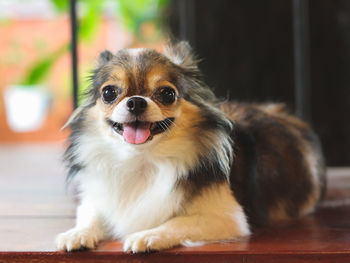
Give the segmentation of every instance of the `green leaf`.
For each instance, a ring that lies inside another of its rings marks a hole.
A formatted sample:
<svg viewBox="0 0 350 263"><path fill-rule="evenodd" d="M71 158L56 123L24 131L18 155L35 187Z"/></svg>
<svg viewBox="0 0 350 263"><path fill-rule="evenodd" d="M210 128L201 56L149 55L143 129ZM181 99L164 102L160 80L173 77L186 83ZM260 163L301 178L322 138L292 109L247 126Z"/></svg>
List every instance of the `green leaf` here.
<svg viewBox="0 0 350 263"><path fill-rule="evenodd" d="M33 85L41 83L51 69L53 64L55 63L57 59L63 55L67 50L69 45L65 44L62 46L53 53L50 54L46 56L40 60L35 62L35 64L30 67L27 74L21 82L21 84L28 85Z"/></svg>
<svg viewBox="0 0 350 263"><path fill-rule="evenodd" d="M69 4L70 0L51 0L51 1L55 7L57 11L61 12L65 12L69 10Z"/></svg>
<svg viewBox="0 0 350 263"><path fill-rule="evenodd" d="M157 23L160 18L160 10L164 8L168 4L169 0L131 0L133 1L127 0L118 0L117 12L118 12L123 24L127 29L136 34L139 34L139 30L141 25L146 21L153 21Z"/></svg>
<svg viewBox="0 0 350 263"><path fill-rule="evenodd" d="M85 7L85 12L83 16L79 19L78 26L78 34L80 39L84 41L91 41L97 30L100 24L101 20L103 16L102 12L103 10L103 5L102 5L104 1L92 0L84 0L86 1L82 1L83 7Z"/></svg>

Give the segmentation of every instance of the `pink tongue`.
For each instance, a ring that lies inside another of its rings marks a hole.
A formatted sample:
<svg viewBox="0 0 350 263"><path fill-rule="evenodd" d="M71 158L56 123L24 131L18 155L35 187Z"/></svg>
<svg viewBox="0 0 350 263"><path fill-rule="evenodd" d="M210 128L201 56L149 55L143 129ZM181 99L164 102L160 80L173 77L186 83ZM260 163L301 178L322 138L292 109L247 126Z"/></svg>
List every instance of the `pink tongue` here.
<svg viewBox="0 0 350 263"><path fill-rule="evenodd" d="M146 142L150 135L150 126L151 124L147 122L142 122L144 123L130 124L124 124L123 130L123 136L127 142L134 144L140 144Z"/></svg>

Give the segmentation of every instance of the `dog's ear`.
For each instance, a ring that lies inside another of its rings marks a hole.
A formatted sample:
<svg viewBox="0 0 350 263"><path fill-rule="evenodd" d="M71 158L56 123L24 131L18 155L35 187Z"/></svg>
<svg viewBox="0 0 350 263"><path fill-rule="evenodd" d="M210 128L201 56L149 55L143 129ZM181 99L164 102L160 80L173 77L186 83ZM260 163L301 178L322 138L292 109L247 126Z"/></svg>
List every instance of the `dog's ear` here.
<svg viewBox="0 0 350 263"><path fill-rule="evenodd" d="M168 57L173 63L188 69L197 70L198 68L197 64L199 60L196 60L192 52L192 49L187 41L182 41L175 44L167 44L164 48L164 55Z"/></svg>
<svg viewBox="0 0 350 263"><path fill-rule="evenodd" d="M67 121L63 126L61 129L62 130L63 130L69 126L70 126L78 120L82 115L87 106L87 104L83 104L73 111L73 112Z"/></svg>
<svg viewBox="0 0 350 263"><path fill-rule="evenodd" d="M110 51L106 50L102 52L101 52L97 61L97 65L96 67L98 68L104 65L111 60L114 56Z"/></svg>

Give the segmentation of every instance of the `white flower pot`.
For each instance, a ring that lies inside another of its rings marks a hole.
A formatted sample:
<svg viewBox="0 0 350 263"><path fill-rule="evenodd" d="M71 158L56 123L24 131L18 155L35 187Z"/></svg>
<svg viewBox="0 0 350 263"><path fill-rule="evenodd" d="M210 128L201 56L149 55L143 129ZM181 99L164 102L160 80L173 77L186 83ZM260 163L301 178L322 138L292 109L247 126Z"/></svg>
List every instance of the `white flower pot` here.
<svg viewBox="0 0 350 263"><path fill-rule="evenodd" d="M18 132L26 132L38 130L42 125L46 119L48 106L49 102L49 97L48 93L44 90L42 86L38 85L26 86L17 85L13 85L8 88L5 92L5 101L7 121L9 126L13 131Z"/></svg>

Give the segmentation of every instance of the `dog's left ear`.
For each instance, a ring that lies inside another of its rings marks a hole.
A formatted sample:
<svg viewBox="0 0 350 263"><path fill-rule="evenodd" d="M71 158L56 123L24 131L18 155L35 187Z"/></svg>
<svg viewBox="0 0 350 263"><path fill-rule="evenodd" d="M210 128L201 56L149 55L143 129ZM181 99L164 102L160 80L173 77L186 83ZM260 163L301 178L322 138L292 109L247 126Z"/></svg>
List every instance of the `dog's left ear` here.
<svg viewBox="0 0 350 263"><path fill-rule="evenodd" d="M70 126L78 120L81 116L84 111L87 107L87 104L83 104L73 111L73 112L67 121L63 126L61 129L61 131L65 129L69 126Z"/></svg>
<svg viewBox="0 0 350 263"><path fill-rule="evenodd" d="M110 51L106 50L102 52L101 52L97 61L97 65L96 67L98 68L104 65L108 62L113 59L114 56Z"/></svg>
<svg viewBox="0 0 350 263"><path fill-rule="evenodd" d="M173 63L183 67L187 69L196 70L198 70L198 60L196 60L192 52L192 49L187 41L182 41L175 44L167 44L164 48L164 55L168 57Z"/></svg>

